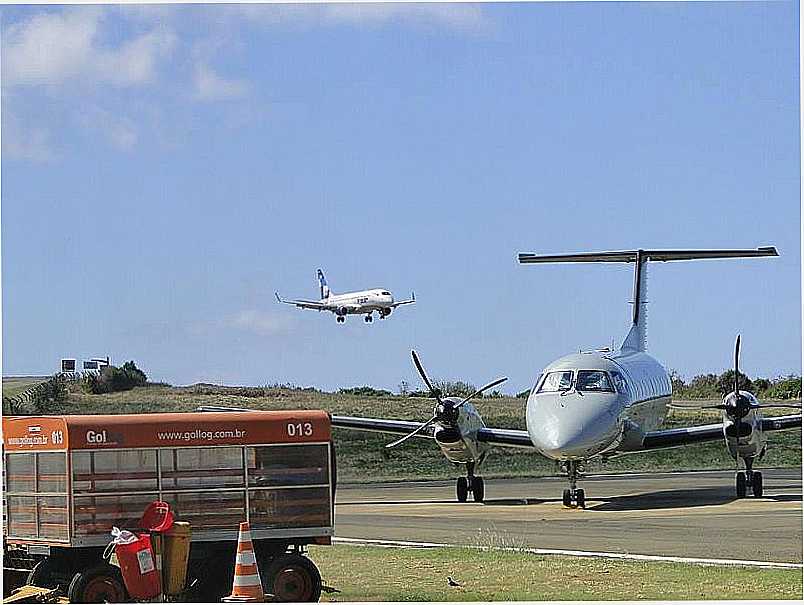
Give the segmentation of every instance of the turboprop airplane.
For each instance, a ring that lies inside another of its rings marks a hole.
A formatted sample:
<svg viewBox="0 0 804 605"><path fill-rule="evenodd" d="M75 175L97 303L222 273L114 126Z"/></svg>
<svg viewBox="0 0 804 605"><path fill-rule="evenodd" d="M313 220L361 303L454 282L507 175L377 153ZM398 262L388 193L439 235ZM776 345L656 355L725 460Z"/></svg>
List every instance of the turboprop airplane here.
<svg viewBox="0 0 804 605"><path fill-rule="evenodd" d="M390 315L393 310L400 306L415 303L415 295L412 295L410 300L396 301L390 291L382 289L376 289L338 294L332 293L322 270L318 268L317 273L320 289L320 300L285 300L275 291L275 296L280 303L291 304L301 308L322 311L329 311L335 314L338 323L343 323L348 314L365 315L365 320L368 324L373 321L373 312L377 312L380 319L384 319Z"/></svg>
<svg viewBox="0 0 804 605"><path fill-rule="evenodd" d="M759 404L748 392L738 391L727 396L721 405L724 413L721 423L661 430L672 400L672 384L667 370L646 351L647 268L651 261L665 262L704 259L779 256L775 248L765 247L752 250L641 250L553 255L519 254L521 264L563 262L625 262L634 264L634 296L630 328L619 350L602 349L565 356L549 364L536 379L526 405L526 431L486 427L476 409L465 402L458 404L439 399L414 356L418 369L437 401L432 418L425 423L402 420L332 416L333 427L408 435L386 446L393 447L414 436L433 438L450 461L465 465L468 478L457 480L458 500L466 500L466 490L479 487L473 494L474 500L483 500L483 480L478 483L474 472L487 456L489 445L526 448L559 462L569 481L569 488L564 490L562 500L566 507L585 507L585 492L576 486L585 462L591 459L679 446L725 438L728 449L744 462L749 475L737 474L737 496L743 496L754 460L765 452L765 432L801 427L801 415L761 418ZM761 476L756 494L761 494Z"/></svg>

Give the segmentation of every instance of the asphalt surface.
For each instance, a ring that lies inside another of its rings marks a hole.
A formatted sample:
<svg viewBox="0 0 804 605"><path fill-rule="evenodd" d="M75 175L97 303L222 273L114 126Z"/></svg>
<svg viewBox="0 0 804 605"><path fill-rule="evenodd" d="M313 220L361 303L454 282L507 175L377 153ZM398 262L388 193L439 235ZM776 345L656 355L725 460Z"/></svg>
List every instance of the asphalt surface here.
<svg viewBox="0 0 804 605"><path fill-rule="evenodd" d="M587 509L565 509L560 500L567 481L560 477L532 479L485 479L486 502L456 503L454 481L339 486L336 501L336 537L414 541L487 546L525 547L704 558L733 559L802 563L802 470L798 469L763 469L764 497L736 499L733 471L590 476L578 483L586 491Z"/></svg>

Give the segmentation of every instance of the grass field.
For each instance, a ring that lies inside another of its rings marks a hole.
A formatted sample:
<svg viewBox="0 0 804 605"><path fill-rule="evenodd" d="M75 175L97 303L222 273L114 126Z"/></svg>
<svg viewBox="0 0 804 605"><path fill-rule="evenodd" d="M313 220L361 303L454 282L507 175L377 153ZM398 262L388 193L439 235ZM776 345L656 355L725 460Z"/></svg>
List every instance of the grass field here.
<svg viewBox="0 0 804 605"><path fill-rule="evenodd" d="M394 396L375 397L321 393L283 388L225 387L206 385L179 387L152 385L123 392L101 395L87 394L73 386L68 401L55 407L50 413L134 413L192 411L199 405L223 405L261 409L325 409L337 414L408 419L423 421L432 415L432 401L425 399ZM339 480L349 482L452 478L459 474L429 439L414 439L390 451L382 447L394 437L335 429L335 440L338 459ZM734 461L729 457L723 442L710 443L615 458L604 464L593 460L587 467L587 472L616 472L632 470L665 470L734 468ZM525 450L499 448L494 451L481 469L483 476L491 477L551 475L557 471L554 463ZM478 400L477 406L488 426L523 429L525 400L512 398ZM797 430L771 433L770 447L762 466L801 466L801 432ZM667 427L718 422L720 417L717 411L674 411L668 417ZM781 409L767 412L788 413Z"/></svg>
<svg viewBox="0 0 804 605"><path fill-rule="evenodd" d="M3 378L2 383L2 397L12 397L32 386L50 378L47 376L23 376L19 377L13 377Z"/></svg>
<svg viewBox="0 0 804 605"><path fill-rule="evenodd" d="M327 547L311 547L310 556L320 568L324 584L342 592L322 594L322 601L396 601L595 600L615 600L794 599L802 599L802 570L761 569L738 567L712 567L684 564L546 556L501 551L459 548L399 549L344 545ZM452 576L462 586L449 587L446 576Z"/></svg>

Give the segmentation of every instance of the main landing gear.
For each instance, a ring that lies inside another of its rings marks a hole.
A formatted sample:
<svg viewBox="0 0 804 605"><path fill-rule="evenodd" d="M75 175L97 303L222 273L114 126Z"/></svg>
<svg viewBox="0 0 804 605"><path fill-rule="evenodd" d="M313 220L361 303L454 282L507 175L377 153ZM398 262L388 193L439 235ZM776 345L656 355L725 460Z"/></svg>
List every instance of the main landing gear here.
<svg viewBox="0 0 804 605"><path fill-rule="evenodd" d="M336 319L337 322L340 323L344 323L345 321L345 317L343 316L337 316Z"/></svg>
<svg viewBox="0 0 804 605"><path fill-rule="evenodd" d="M483 502L484 498L484 481L482 477L474 475L474 469L473 465L468 465L468 477L461 477L457 479L456 490L457 500L460 502L466 502L468 498L468 493L471 492L474 502Z"/></svg>
<svg viewBox="0 0 804 605"><path fill-rule="evenodd" d="M753 471L753 458L745 458L744 460L746 469L745 472L741 471L737 472L736 477L736 494L738 498L742 498L746 497L748 487L751 488L754 497L762 497L763 493L763 480L761 471Z"/></svg>
<svg viewBox="0 0 804 605"><path fill-rule="evenodd" d="M370 323L373 321L373 317L371 314L367 314L365 317L365 321L366 323Z"/></svg>
<svg viewBox="0 0 804 605"><path fill-rule="evenodd" d="M583 470L581 462L574 460L562 462L562 466L567 473L570 483L570 488L563 491L562 498L563 505L568 508L585 508L585 494L583 488L576 488L577 480L579 472Z"/></svg>

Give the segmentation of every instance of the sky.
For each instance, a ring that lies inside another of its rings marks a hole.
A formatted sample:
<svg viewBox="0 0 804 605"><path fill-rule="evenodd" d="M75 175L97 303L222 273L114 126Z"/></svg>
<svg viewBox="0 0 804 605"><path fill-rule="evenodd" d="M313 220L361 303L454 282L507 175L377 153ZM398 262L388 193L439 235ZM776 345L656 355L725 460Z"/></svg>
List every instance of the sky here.
<svg viewBox="0 0 804 605"><path fill-rule="evenodd" d="M561 355L621 342L629 323L632 269L626 264L517 265L517 252L549 253L644 248L778 247L780 258L667 263L650 266L648 346L654 357L686 377L730 368L735 336L742 334L742 369L751 377L801 373L801 248L797 2L305 5L4 6L2 18L2 375L52 374L62 357L134 359L153 381L255 385L286 383L332 389L366 384L396 391L401 380L419 385L409 354L415 348L433 378L482 384L504 374L508 394L528 388L544 366ZM341 326L333 315L279 305L273 291L288 297L315 298L315 268L323 268L334 292L381 287L404 299L414 290L417 302L372 325L353 315Z"/></svg>

